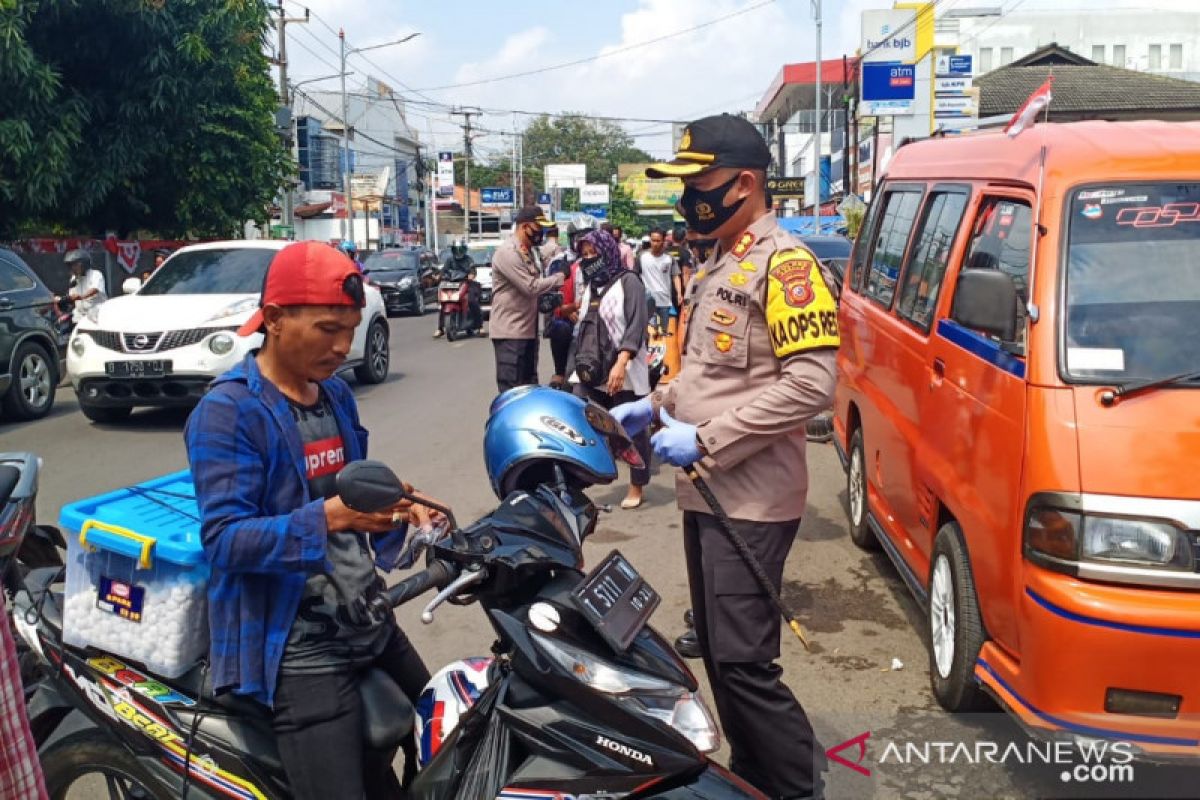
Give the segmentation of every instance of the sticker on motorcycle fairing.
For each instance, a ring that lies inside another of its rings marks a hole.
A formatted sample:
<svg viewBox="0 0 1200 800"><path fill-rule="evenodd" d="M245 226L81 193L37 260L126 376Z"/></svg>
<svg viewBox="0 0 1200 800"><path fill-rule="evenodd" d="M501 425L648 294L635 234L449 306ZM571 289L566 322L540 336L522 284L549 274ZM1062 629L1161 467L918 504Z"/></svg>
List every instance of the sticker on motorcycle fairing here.
<svg viewBox="0 0 1200 800"><path fill-rule="evenodd" d="M628 745L608 738L598 734L596 738L595 745L606 749L615 754L650 767L655 766L652 758L647 754Z"/></svg>
<svg viewBox="0 0 1200 800"><path fill-rule="evenodd" d="M161 705L175 704L187 706L195 706L195 700L176 692L164 684L147 676L112 657L104 656L88 659L88 665L150 700Z"/></svg>
<svg viewBox="0 0 1200 800"><path fill-rule="evenodd" d="M543 416L539 419L546 427L568 438L577 445L585 445L586 441L583 436L564 422L556 418L548 416Z"/></svg>
<svg viewBox="0 0 1200 800"><path fill-rule="evenodd" d="M144 587L139 586L107 577L101 575L97 600L97 608L135 623L140 623L144 607L145 591Z"/></svg>

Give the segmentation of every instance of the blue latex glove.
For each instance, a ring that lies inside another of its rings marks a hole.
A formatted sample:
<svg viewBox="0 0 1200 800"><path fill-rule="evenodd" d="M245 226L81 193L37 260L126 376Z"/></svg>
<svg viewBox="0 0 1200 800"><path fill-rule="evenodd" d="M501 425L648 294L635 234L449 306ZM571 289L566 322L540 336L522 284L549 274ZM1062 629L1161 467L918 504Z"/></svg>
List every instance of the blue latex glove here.
<svg viewBox="0 0 1200 800"><path fill-rule="evenodd" d="M635 401L618 405L611 410L612 416L620 423L627 434L631 437L637 436L649 426L653 419L653 407L650 397L648 396Z"/></svg>
<svg viewBox="0 0 1200 800"><path fill-rule="evenodd" d="M665 426L651 438L651 442L654 453L661 460L678 467L684 467L699 461L702 457L698 439L696 426L674 420L664 408L660 410L660 418Z"/></svg>

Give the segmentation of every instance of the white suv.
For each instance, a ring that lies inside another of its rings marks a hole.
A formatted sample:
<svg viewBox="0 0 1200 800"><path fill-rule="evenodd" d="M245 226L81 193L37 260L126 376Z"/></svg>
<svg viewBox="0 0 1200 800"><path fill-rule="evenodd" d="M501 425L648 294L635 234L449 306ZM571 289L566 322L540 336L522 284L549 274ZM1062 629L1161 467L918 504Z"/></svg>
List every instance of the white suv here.
<svg viewBox="0 0 1200 800"><path fill-rule="evenodd" d="M110 422L126 418L134 407L191 405L199 401L211 380L231 368L261 344L261 334L242 338L235 333L257 308L267 267L277 251L290 244L285 241L224 241L187 246L176 252L141 287L135 278L126 281L127 289L136 288L136 292L108 300L95 308L76 326L67 349L67 371L84 415L93 421ZM387 377L389 365L389 328L380 291L368 285L362 321L356 331L345 369L353 368L359 382L380 383Z"/></svg>

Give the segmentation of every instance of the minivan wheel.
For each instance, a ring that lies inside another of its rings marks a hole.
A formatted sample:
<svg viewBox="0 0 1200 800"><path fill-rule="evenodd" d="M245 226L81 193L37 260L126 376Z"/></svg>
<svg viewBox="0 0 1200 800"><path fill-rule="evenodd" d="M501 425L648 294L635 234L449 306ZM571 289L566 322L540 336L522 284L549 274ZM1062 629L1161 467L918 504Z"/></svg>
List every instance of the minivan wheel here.
<svg viewBox="0 0 1200 800"><path fill-rule="evenodd" d="M9 417L18 420L31 420L43 417L51 410L55 396L57 381L53 364L43 347L31 342L26 342L17 349L13 359L14 370L11 385L3 400L4 410Z"/></svg>
<svg viewBox="0 0 1200 800"><path fill-rule="evenodd" d="M988 706L988 698L974 676L974 668L980 651L986 639L969 562L958 523L951 521L942 526L935 539L929 583L929 645L931 688L939 703L948 711L959 712L979 710Z"/></svg>
<svg viewBox="0 0 1200 800"><path fill-rule="evenodd" d="M117 423L126 420L132 413L133 407L115 407L90 405L80 401L80 408L85 417L91 421L101 423Z"/></svg>
<svg viewBox="0 0 1200 800"><path fill-rule="evenodd" d="M865 451L862 428L858 427L852 435L850 442L849 464L847 470L847 491L850 538L859 547L866 550L877 550L880 545L869 525L868 518L869 513Z"/></svg>
<svg viewBox="0 0 1200 800"><path fill-rule="evenodd" d="M367 384L380 384L386 379L390 364L390 356L387 325L381 321L373 323L367 335L367 340L363 363L355 368L355 376L359 382Z"/></svg>

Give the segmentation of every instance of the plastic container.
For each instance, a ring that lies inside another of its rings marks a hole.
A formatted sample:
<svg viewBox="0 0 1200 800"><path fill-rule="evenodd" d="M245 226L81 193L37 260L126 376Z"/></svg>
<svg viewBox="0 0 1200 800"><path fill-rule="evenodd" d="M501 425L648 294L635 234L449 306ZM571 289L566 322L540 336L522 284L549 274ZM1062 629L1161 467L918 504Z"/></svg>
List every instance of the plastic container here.
<svg viewBox="0 0 1200 800"><path fill-rule="evenodd" d="M68 539L67 568L63 636L67 644L82 647L91 646L142 664L147 670L172 679L184 673L208 652L208 637L206 592L209 572L200 541L200 517L190 472L183 471L68 505L61 510L60 523Z"/></svg>

